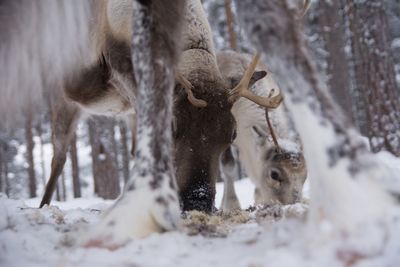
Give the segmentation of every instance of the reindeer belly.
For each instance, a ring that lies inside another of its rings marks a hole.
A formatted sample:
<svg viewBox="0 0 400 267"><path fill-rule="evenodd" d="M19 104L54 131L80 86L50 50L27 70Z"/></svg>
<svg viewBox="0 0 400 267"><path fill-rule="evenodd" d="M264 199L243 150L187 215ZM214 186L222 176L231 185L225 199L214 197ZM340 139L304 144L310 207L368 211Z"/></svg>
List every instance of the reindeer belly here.
<svg viewBox="0 0 400 267"><path fill-rule="evenodd" d="M87 112L91 114L99 115L112 116L126 115L135 113L135 109L131 106L129 102L116 92L112 92L92 102L85 104L80 104L83 109Z"/></svg>

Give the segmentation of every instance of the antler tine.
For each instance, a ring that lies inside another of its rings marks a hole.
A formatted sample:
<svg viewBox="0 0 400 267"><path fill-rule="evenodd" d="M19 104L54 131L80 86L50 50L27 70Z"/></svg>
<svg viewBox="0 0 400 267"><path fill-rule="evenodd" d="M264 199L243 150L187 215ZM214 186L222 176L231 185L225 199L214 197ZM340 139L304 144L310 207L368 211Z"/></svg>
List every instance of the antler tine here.
<svg viewBox="0 0 400 267"><path fill-rule="evenodd" d="M207 102L203 100L196 98L193 94L192 90L193 86L192 85L182 74L178 73L176 75L176 79L183 87L185 91L188 96L188 100L192 105L196 107L203 108L207 106Z"/></svg>
<svg viewBox="0 0 400 267"><path fill-rule="evenodd" d="M232 103L239 99L240 97L244 97L263 107L268 108L275 108L279 106L283 99L282 95L280 93L276 96L265 98L267 97L262 97L255 94L248 90L250 80L254 72L260 58L260 54L258 52L253 58L242 79L237 86L230 91L230 95L229 99Z"/></svg>
<svg viewBox="0 0 400 267"><path fill-rule="evenodd" d="M305 16L307 12L310 7L311 1L309 0L304 0L303 3L303 9L301 13L301 17L304 17Z"/></svg>

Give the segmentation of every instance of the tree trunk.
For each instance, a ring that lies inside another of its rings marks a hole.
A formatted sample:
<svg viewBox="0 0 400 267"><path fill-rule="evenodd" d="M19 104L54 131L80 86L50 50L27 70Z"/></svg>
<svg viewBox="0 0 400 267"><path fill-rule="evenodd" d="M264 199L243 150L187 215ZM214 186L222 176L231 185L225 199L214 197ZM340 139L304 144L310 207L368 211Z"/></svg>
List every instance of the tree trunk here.
<svg viewBox="0 0 400 267"><path fill-rule="evenodd" d="M125 122L120 121L122 122L119 122L119 126L121 137L121 141L120 139L121 144L122 158L122 169L124 181L124 185L129 179L130 171L129 166L130 158L131 156L129 152L128 141L128 130Z"/></svg>
<svg viewBox="0 0 400 267"><path fill-rule="evenodd" d="M104 118L97 118L97 123L91 121L89 125L92 150L93 170L95 185L95 193L100 197L107 199L114 199L119 196L120 192L119 176L114 153L113 142L113 132L110 125L115 124L110 119ZM101 122L102 127L98 127Z"/></svg>
<svg viewBox="0 0 400 267"><path fill-rule="evenodd" d="M80 198L81 196L81 190L79 174L79 165L78 161L77 144L77 138L76 134L74 134L71 141L70 146L70 154L72 173L72 178L73 184L72 182L73 190L73 194L74 198Z"/></svg>
<svg viewBox="0 0 400 267"><path fill-rule="evenodd" d="M107 119L108 128L108 135L107 135L109 142L109 146L110 155L114 161L114 165L117 171L118 177L119 180L119 175L118 171L119 167L118 152L118 145L115 138L115 131L116 123L115 119Z"/></svg>
<svg viewBox="0 0 400 267"><path fill-rule="evenodd" d="M348 60L345 51L345 47L346 45L344 35L345 37L344 20L342 14L344 11L340 1L330 1L322 0L318 2L318 14L317 14L319 25L319 30L323 38L323 43L327 52L327 66L326 73L328 77L328 86L335 100L343 109L350 120L353 121L352 103L350 85Z"/></svg>
<svg viewBox="0 0 400 267"><path fill-rule="evenodd" d="M373 152L377 152L382 150L386 150L400 157L400 94L396 84L393 58L390 47L387 29L388 29L387 17L383 0L359 2L351 0L347 0L348 17L351 34L352 51L354 55L355 87L358 97L357 102L361 103L359 113L366 113L365 121L361 128L363 133L369 137L371 147Z"/></svg>
<svg viewBox="0 0 400 267"><path fill-rule="evenodd" d="M32 112L27 112L26 115L27 115L26 120L25 127L26 149L26 154L28 165L28 170L27 168L28 173L29 185L29 197L32 198L36 197L36 178L34 166L34 157L33 155L34 145L32 129Z"/></svg>
<svg viewBox="0 0 400 267"><path fill-rule="evenodd" d="M91 147L92 167L92 171L94 187L94 193L97 195L99 191L98 188L97 177L100 175L97 173L98 167L97 169L98 164L99 152L98 148L99 146L96 129L96 125L94 120L89 118L88 123L89 140Z"/></svg>
<svg viewBox="0 0 400 267"><path fill-rule="evenodd" d="M44 151L43 146L43 134L42 123L43 122L39 121L36 127L37 132L40 140L40 156L41 174L41 181L43 185L44 188L46 184L46 177L47 177L45 169Z"/></svg>

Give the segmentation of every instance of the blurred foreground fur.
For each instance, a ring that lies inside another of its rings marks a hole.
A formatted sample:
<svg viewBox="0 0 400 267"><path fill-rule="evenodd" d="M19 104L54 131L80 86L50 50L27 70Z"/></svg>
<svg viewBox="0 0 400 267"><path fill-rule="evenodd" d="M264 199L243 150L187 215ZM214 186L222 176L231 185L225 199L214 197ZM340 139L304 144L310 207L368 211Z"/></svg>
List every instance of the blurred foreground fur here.
<svg viewBox="0 0 400 267"><path fill-rule="evenodd" d="M1 90L0 105L0 123L3 127L7 125L15 125L16 120L21 120L21 112L29 112L34 108L40 108L43 104L43 93L50 93L61 94L62 86L67 73L75 69L83 68L85 64L90 63L89 38L89 33L91 10L91 2L87 0L56 1L50 0L33 1L23 0L2 0L0 4L0 86Z"/></svg>

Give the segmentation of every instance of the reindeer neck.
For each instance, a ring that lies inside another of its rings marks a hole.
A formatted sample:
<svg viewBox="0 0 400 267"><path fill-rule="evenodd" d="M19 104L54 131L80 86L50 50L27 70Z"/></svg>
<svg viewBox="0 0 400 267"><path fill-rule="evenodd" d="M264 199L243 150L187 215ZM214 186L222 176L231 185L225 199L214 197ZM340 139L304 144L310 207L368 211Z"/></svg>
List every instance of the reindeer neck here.
<svg viewBox="0 0 400 267"><path fill-rule="evenodd" d="M185 20L186 22L183 29L182 43L182 47L183 51L191 49L201 49L207 51L215 57L215 51L214 44L212 38L212 32L204 11L200 0L188 0L186 9Z"/></svg>

